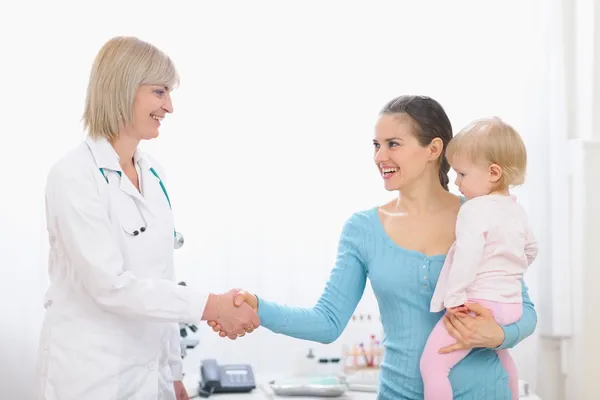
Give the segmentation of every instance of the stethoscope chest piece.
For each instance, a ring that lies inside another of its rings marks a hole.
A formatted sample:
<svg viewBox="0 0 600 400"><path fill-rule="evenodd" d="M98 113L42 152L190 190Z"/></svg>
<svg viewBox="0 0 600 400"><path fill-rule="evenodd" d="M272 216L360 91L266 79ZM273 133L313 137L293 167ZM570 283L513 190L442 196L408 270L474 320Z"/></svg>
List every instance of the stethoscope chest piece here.
<svg viewBox="0 0 600 400"><path fill-rule="evenodd" d="M174 249L180 249L184 244L184 238L182 234L180 232L176 231L174 233Z"/></svg>

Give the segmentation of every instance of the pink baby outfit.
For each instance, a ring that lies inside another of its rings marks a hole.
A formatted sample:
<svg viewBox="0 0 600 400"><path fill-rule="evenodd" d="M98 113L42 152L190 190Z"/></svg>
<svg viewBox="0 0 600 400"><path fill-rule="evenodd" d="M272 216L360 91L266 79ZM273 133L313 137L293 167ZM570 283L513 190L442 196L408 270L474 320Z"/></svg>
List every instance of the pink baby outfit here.
<svg viewBox="0 0 600 400"><path fill-rule="evenodd" d="M537 243L528 222L527 214L514 196L496 195L485 195L467 201L459 211L456 227L456 240L449 251L439 277L431 302L430 311L437 312L471 302L476 302L491 310L496 321L501 325L511 324L519 320L522 314L521 281L524 273L537 256ZM457 351L447 354L438 354L438 350L457 342L448 334L441 319L430 335L421 359L421 372L424 382L425 400L452 400L452 389L448 376L450 369L468 354L468 350ZM509 376L513 399L518 399L518 380L515 365L507 350L499 350L498 355Z"/></svg>

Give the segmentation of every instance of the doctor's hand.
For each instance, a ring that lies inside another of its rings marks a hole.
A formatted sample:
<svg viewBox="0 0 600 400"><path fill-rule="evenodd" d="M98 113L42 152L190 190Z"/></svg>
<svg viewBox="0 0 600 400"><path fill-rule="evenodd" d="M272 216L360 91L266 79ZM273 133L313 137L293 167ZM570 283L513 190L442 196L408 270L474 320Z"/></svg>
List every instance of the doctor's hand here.
<svg viewBox="0 0 600 400"><path fill-rule="evenodd" d="M235 298L240 294L239 289L233 289L221 295L210 295L204 315L209 324L213 323L213 331L218 325L220 334L223 337L227 336L232 340L242 336L260 326L260 320L255 310L248 304L243 301Z"/></svg>
<svg viewBox="0 0 600 400"><path fill-rule="evenodd" d="M234 305L237 307L248 304L256 313L258 310L258 300L256 296L246 291L238 290L234 298ZM225 337L227 336L231 339L235 339L235 337L232 337L225 332L222 327L218 322L213 320L207 321L208 325L212 327L213 331L218 332L221 337ZM246 329L246 333L250 333L259 326L254 326ZM242 337L245 333L237 336Z"/></svg>
<svg viewBox="0 0 600 400"><path fill-rule="evenodd" d="M190 400L185 387L182 381L174 381L173 383L176 396L176 400Z"/></svg>

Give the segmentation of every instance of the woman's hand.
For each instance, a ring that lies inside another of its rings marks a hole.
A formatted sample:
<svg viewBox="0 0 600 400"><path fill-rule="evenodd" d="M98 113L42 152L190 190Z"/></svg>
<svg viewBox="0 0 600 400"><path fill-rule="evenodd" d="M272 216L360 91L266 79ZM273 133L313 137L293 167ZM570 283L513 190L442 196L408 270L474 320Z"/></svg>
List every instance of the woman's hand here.
<svg viewBox="0 0 600 400"><path fill-rule="evenodd" d="M244 298L240 289L232 289L225 293L220 295L210 295L203 317L207 320L209 325L213 326L213 330L217 331L217 326L219 332L222 337L226 336L233 340L250 332L260 326L260 320L256 312L256 307L252 307L248 304L244 302Z"/></svg>
<svg viewBox="0 0 600 400"><path fill-rule="evenodd" d="M469 315L462 312L448 313L444 316L444 324L449 334L458 342L439 351L440 354L444 354L459 350L478 348L495 348L501 345L504 340L504 332L502 328L494 319L490 310L476 303L468 303L465 305L468 309Z"/></svg>
<svg viewBox="0 0 600 400"><path fill-rule="evenodd" d="M255 295L245 291L241 290L235 295L233 302L236 307L238 307L245 303L247 303L256 313L258 310L258 301ZM252 333L255 327L249 327L246 332L238 336L228 335L223 331L222 326L218 322L213 320L208 320L207 324L212 327L213 331L218 332L221 337L228 337L234 341L237 337L241 337L245 335L245 333Z"/></svg>

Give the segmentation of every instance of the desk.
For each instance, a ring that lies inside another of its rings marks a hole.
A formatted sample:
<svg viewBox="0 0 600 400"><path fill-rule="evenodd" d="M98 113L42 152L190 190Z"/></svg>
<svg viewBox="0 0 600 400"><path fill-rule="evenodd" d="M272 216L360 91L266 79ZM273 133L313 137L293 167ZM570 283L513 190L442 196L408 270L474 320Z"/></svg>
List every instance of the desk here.
<svg viewBox="0 0 600 400"><path fill-rule="evenodd" d="M305 400L313 400L318 397L301 397L297 396L291 397L287 397L275 396L268 387L268 382L278 378L270 374L264 376L256 374L256 378L257 384L257 388L250 393L238 394L213 394L210 398L216 400L264 400L268 399L273 400L282 399ZM186 374L183 381L190 398L196 400L202 398L197 395L199 378L199 374ZM343 396L337 398L347 400L376 400L376 393L370 392L361 392L349 391ZM542 400L533 393L528 396L520 397L519 400Z"/></svg>
<svg viewBox="0 0 600 400"><path fill-rule="evenodd" d="M289 397L283 397L274 395L268 386L268 382L278 378L275 374L262 375L256 374L255 378L257 382L257 388L250 393L234 394L213 394L209 399L222 400L256 400L277 399L314 400L319 397L303 397L299 396ZM183 380L184 385L191 399L202 399L197 395L199 378L199 374L186 374ZM372 392L353 392L349 391L343 396L337 398L347 400L376 400L376 393Z"/></svg>

